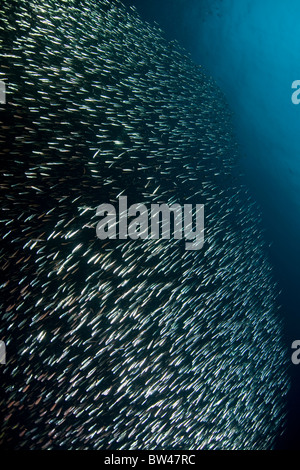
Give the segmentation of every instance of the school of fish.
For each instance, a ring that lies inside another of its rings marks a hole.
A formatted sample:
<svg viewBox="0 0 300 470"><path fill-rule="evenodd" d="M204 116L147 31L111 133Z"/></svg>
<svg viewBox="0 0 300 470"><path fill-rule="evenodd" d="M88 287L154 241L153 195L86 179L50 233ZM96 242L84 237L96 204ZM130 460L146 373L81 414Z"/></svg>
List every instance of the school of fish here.
<svg viewBox="0 0 300 470"><path fill-rule="evenodd" d="M134 8L127 8L116 0L31 0L2 0L0 24L1 63L0 78L6 85L6 103L0 105L1 176L0 183L1 217L1 305L0 338L6 345L6 365L0 365L1 380L0 413L0 444L2 448L25 449L272 449L285 424L285 399L288 388L277 287L274 281L261 226L259 209L241 182L238 166L238 151L231 126L231 117L225 99L212 78L190 59L176 42L168 42L159 28L144 22ZM205 243L200 251L185 251L183 240L98 240L96 208L103 203L117 204L120 195L127 195L129 203L205 204Z"/></svg>

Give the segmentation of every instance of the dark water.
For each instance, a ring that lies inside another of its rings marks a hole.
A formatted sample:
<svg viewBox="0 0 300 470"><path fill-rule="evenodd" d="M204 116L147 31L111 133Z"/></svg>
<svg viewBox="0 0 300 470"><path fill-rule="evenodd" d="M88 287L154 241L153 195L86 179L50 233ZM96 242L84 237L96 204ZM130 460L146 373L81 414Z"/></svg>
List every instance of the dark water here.
<svg viewBox="0 0 300 470"><path fill-rule="evenodd" d="M143 17L152 22L157 21L168 38L177 40L186 47L196 62L204 66L216 80L225 94L234 113L235 128L242 155L240 165L247 185L262 208L266 239L271 244L270 251L273 268L281 290L281 311L285 324L285 346L288 353L291 349L292 342L300 337L299 290L300 272L299 225L299 196L300 192L299 149L300 106L293 105L291 99L292 92L291 83L299 78L299 54L300 38L297 14L298 1L276 2L268 0L169 0L161 1L126 0L125 4L134 4ZM289 373L292 382L288 403L289 413L287 430L283 438L278 439L277 447L298 449L299 445L300 408L298 399L300 392L300 366L290 365Z"/></svg>

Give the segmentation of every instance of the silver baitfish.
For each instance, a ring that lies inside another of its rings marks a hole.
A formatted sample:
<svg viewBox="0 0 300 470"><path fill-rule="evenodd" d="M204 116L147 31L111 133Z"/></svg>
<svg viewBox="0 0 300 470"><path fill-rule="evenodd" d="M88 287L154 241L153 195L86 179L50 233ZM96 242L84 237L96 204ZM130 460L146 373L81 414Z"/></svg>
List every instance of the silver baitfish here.
<svg viewBox="0 0 300 470"><path fill-rule="evenodd" d="M271 449L284 424L287 378L276 287L267 257L258 209L239 180L237 153L226 102L212 79L174 42L167 42L159 29L142 21L134 9L127 9L117 1L2 0L0 26L1 57L0 78L6 85L6 103L0 107L1 174L0 183L1 213L1 308L0 339L6 344L6 365L0 365L2 397L1 404L0 440L2 448L27 449ZM120 195L127 195L129 203L205 204L205 243L200 251L185 251L183 240L99 240L96 235L96 208L103 203L117 204Z"/></svg>

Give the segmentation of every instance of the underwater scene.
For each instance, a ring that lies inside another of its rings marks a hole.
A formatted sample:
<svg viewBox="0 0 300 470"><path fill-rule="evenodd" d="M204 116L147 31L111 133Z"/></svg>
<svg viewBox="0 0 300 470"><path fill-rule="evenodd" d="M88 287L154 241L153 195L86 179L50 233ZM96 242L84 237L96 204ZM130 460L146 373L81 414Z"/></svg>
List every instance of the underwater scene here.
<svg viewBox="0 0 300 470"><path fill-rule="evenodd" d="M300 409L297 402L300 391L299 232L300 159L298 138L300 119L300 73L297 61L300 44L296 0L63 0L2 0L0 20L0 171L1 233L0 364L0 448L4 450L52 450L169 451L298 449Z"/></svg>

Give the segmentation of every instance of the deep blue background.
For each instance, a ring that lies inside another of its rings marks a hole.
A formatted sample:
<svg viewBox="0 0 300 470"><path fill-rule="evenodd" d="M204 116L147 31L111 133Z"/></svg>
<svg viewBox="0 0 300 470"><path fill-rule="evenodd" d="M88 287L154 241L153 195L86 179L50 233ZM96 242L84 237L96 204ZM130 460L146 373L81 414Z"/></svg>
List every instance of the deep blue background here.
<svg viewBox="0 0 300 470"><path fill-rule="evenodd" d="M292 82L300 79L300 33L298 9L300 0L122 0L126 5L135 5L142 18L150 22L157 21L168 39L177 39L191 54L194 61L202 66L216 81L223 91L234 114L233 120L241 155L240 165L247 185L261 207L266 239L271 245L270 255L277 281L282 292L280 300L285 321L285 342L287 353L291 353L291 343L296 339L300 339L300 251L299 246L300 216L300 106L292 105ZM278 440L277 449L300 449L300 405L300 366L290 364L291 389L288 399L288 420L286 433Z"/></svg>

